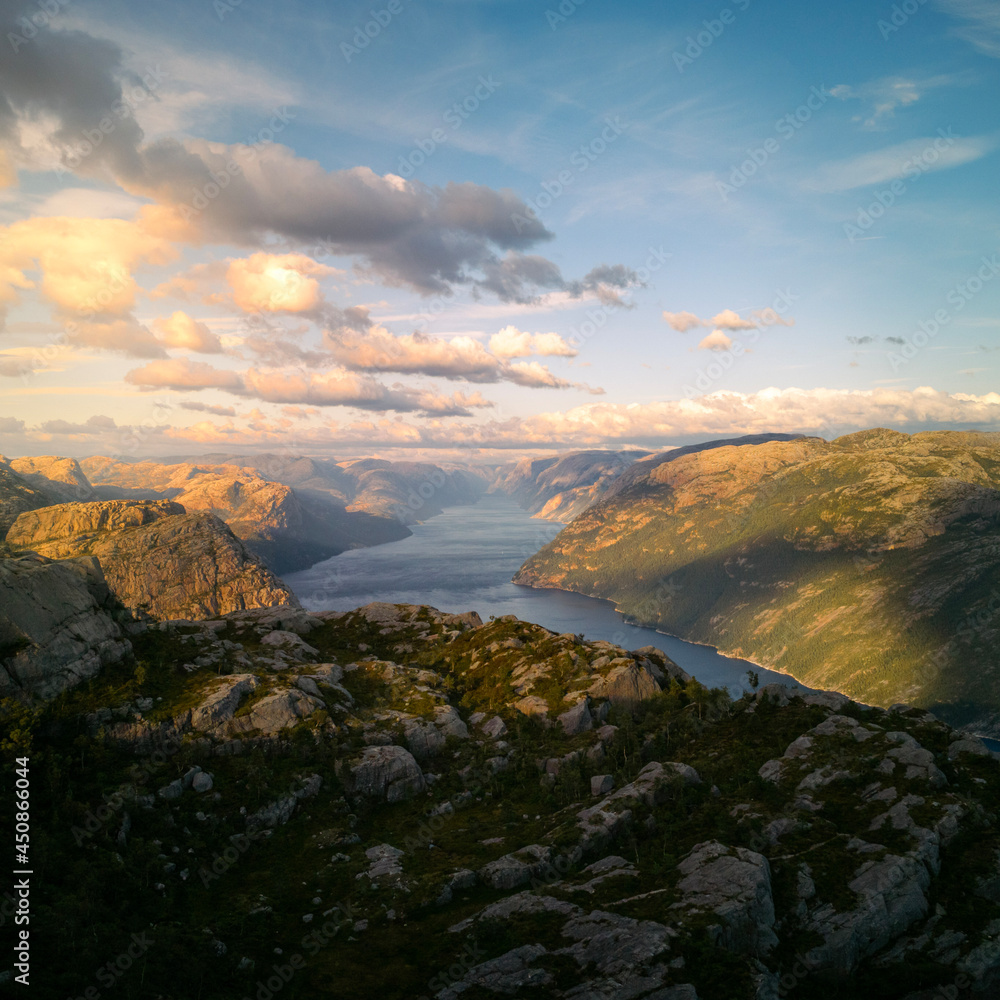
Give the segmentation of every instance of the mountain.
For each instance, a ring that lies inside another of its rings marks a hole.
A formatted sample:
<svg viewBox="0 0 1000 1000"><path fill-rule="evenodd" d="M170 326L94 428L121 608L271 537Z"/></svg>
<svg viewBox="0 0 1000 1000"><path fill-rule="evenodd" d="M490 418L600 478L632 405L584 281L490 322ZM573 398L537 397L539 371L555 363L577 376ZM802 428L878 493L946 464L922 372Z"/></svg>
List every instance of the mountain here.
<svg viewBox="0 0 1000 1000"><path fill-rule="evenodd" d="M187 513L182 505L169 501L107 501L58 505L20 514L7 535L7 544L15 550L30 551L55 560L92 556L98 559L111 593L125 608L161 619L200 618L250 608L280 604L299 606L295 596L242 543L216 516L203 513Z"/></svg>
<svg viewBox="0 0 1000 1000"><path fill-rule="evenodd" d="M20 513L56 503L55 499L44 491L29 485L23 478L12 471L4 458L0 455L0 541L3 538Z"/></svg>
<svg viewBox="0 0 1000 1000"><path fill-rule="evenodd" d="M1000 764L979 740L963 736L920 709L871 709L839 695L771 686L732 702L724 691L708 691L652 647L633 652L504 617L484 624L474 612L454 616L420 606L373 604L346 614L271 607L132 630L132 653L42 705L0 701L0 744L30 761L33 851L32 895L31 982L40 996L78 996L111 985L121 996L230 1000L234 997L417 1000L626 997L637 1000L920 999L996 995L1000 986ZM15 770L0 772L0 795L14 796ZM8 950L0 978L10 982L14 958ZM13 810L4 810L0 822L13 837Z"/></svg>
<svg viewBox="0 0 1000 1000"><path fill-rule="evenodd" d="M807 685L838 690L865 702L885 706L901 701L930 707L953 723L1000 733L1000 548L1000 435L971 433L923 433L912 436L875 429L828 442L813 438L715 447L636 464L598 501L525 563L514 579L516 583L571 590L613 600L632 619L790 673Z"/></svg>
<svg viewBox="0 0 1000 1000"><path fill-rule="evenodd" d="M79 502L93 500L99 497L76 459L53 456L39 456L10 459L0 459L13 472L30 485L40 490L57 502Z"/></svg>
<svg viewBox="0 0 1000 1000"><path fill-rule="evenodd" d="M407 525L441 512L447 505L473 503L485 489L484 477L462 470L446 471L430 464L361 460L337 464L331 460L265 454L254 456L207 455L189 462L122 462L102 456L87 458L80 464L103 499L173 499L189 509L210 511L223 519L238 536L277 573L297 571L351 548L380 544L408 536Z"/></svg>
<svg viewBox="0 0 1000 1000"><path fill-rule="evenodd" d="M634 463L648 457L650 453L636 450L615 452L594 450L568 453L541 459L524 458L511 468L501 469L491 490L509 495L535 516L549 520L569 522L606 492L612 482L624 473Z"/></svg>

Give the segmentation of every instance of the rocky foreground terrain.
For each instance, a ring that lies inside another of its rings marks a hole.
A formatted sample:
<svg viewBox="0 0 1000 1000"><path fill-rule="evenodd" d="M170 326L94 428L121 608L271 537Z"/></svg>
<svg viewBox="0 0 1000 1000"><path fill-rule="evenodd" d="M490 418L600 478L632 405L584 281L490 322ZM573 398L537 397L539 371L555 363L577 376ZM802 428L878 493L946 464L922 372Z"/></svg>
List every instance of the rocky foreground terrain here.
<svg viewBox="0 0 1000 1000"><path fill-rule="evenodd" d="M576 591L613 600L632 619L791 674L809 686L840 690L862 701L886 707L896 702L919 703L957 725L1000 734L1000 435L938 432L913 435L875 429L828 442L814 438L671 452L635 463L612 483L608 492L523 565L514 582Z"/></svg>
<svg viewBox="0 0 1000 1000"><path fill-rule="evenodd" d="M707 690L651 646L634 652L507 618L482 623L476 614L446 615L425 607L373 604L349 613L310 613L288 606L242 610L197 621L131 622L113 654L99 671L52 699L3 700L2 748L31 756L35 874L33 980L39 996L115 995L176 1000L252 997L451 998L551 997L683 1000L989 997L1000 991L1000 764L979 740L957 733L922 709L868 708L839 695L772 686L732 702L724 692ZM10 768L3 770L0 794L12 795Z"/></svg>

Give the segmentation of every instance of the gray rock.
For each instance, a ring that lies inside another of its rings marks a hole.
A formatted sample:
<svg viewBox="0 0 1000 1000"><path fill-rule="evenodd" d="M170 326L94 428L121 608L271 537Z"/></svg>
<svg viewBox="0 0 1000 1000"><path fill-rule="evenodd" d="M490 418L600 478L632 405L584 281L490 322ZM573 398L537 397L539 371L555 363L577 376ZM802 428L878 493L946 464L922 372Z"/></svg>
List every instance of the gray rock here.
<svg viewBox="0 0 1000 1000"><path fill-rule="evenodd" d="M29 554L17 558L0 560L0 698L23 691L47 700L97 674L103 666L118 662L133 652L131 644L107 609L111 597L98 559L88 558L55 561Z"/></svg>
<svg viewBox="0 0 1000 1000"><path fill-rule="evenodd" d="M213 787L213 779L211 775L202 771L194 776L192 783L193 790L198 793L204 793L210 791Z"/></svg>
<svg viewBox="0 0 1000 1000"><path fill-rule="evenodd" d="M712 912L720 918L721 924L711 933L720 945L736 953L768 954L778 942L774 929L775 914L771 886L770 868L766 857L744 848L730 848L716 841L710 841L696 846L678 866L682 878L677 885L684 898L672 907L687 912Z"/></svg>
<svg viewBox="0 0 1000 1000"><path fill-rule="evenodd" d="M254 674L234 674L214 682L206 696L198 706L192 711L190 723L194 729L220 736L225 734L235 712L243 698L258 687L260 682Z"/></svg>
<svg viewBox="0 0 1000 1000"><path fill-rule="evenodd" d="M499 739L507 734L507 728L500 716L495 716L481 725L482 732L490 738Z"/></svg>
<svg viewBox="0 0 1000 1000"><path fill-rule="evenodd" d="M398 746L376 746L366 748L362 753L361 758L342 770L342 776L351 794L379 799L388 802L401 801L425 790L426 784L422 771L410 751Z"/></svg>
<svg viewBox="0 0 1000 1000"><path fill-rule="evenodd" d="M557 720L567 735L575 735L593 729L593 721L589 709L589 699L585 698L574 707L558 716Z"/></svg>
<svg viewBox="0 0 1000 1000"><path fill-rule="evenodd" d="M231 732L247 732L255 730L268 735L273 735L296 724L316 711L325 708L324 702L320 699L296 688L292 688L277 692L262 699L251 707L248 713L232 721L227 728Z"/></svg>
<svg viewBox="0 0 1000 1000"><path fill-rule="evenodd" d="M612 775L608 774L593 776L591 779L591 794L595 796L600 796L605 795L612 791L614 787L614 779Z"/></svg>
<svg viewBox="0 0 1000 1000"><path fill-rule="evenodd" d="M496 889L514 889L526 884L548 868L552 849L535 844L521 849L489 863L479 870L478 875L481 881Z"/></svg>

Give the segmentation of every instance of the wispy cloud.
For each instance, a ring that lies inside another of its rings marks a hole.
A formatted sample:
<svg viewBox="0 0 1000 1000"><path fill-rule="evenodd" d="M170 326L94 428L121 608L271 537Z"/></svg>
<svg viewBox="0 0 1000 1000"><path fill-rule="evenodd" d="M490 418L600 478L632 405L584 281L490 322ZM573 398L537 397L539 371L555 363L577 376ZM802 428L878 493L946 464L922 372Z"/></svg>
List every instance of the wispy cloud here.
<svg viewBox="0 0 1000 1000"><path fill-rule="evenodd" d="M979 51L994 58L1000 58L1000 6L993 0L938 0L938 7L962 21L961 25L953 29L952 33L970 44Z"/></svg>
<svg viewBox="0 0 1000 1000"><path fill-rule="evenodd" d="M973 137L920 138L827 164L805 186L813 191L836 192L870 186L899 178L956 167L979 159L993 151L999 143L996 136L982 135Z"/></svg>
<svg viewBox="0 0 1000 1000"><path fill-rule="evenodd" d="M927 91L956 83L958 78L947 75L939 75L934 77L923 79L896 76L877 79L855 86L840 84L830 89L832 95L841 100L858 100L867 106L865 113L857 116L854 120L860 122L865 130L880 131L890 127L897 108L909 106L919 101Z"/></svg>

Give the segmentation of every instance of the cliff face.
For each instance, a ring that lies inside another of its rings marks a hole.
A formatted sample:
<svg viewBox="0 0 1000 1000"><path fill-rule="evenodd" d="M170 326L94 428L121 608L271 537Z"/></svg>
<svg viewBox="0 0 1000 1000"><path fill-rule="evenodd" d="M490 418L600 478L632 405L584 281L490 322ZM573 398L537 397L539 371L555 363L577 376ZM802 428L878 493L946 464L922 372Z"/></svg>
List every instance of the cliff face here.
<svg viewBox="0 0 1000 1000"><path fill-rule="evenodd" d="M107 501L84 504L64 504L22 514L7 535L8 544L53 558L95 555L100 561L112 593L125 606L160 619L205 617L250 608L280 604L298 606L297 600L273 573L265 567L219 519L208 513L187 514L182 506L170 501Z"/></svg>
<svg viewBox="0 0 1000 1000"><path fill-rule="evenodd" d="M89 558L55 561L31 554L0 561L0 698L23 691L47 699L98 673L101 667L119 661L133 651L112 614L114 603L97 559Z"/></svg>
<svg viewBox="0 0 1000 1000"><path fill-rule="evenodd" d="M810 439L688 452L646 468L636 465L598 502L523 566L514 582L573 590L613 600L632 618L790 673L809 685L840 690L869 703L888 705L901 700L934 707L955 723L1000 726L1000 646L1000 553L996 541L1000 518L1000 442L997 435L942 433L907 435L873 430L828 442Z"/></svg>

